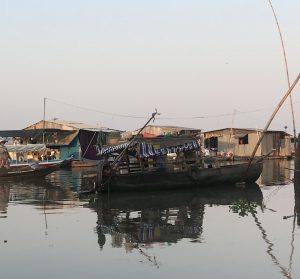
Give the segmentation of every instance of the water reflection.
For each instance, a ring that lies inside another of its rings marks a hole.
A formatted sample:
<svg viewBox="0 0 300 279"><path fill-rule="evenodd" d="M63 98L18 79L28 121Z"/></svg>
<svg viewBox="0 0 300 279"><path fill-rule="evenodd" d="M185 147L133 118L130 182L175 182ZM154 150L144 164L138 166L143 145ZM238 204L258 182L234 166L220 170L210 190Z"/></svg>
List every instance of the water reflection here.
<svg viewBox="0 0 300 279"><path fill-rule="evenodd" d="M298 162L295 167L294 176L294 189L295 199L295 203L294 214L296 218L297 216L297 225L300 226L300 190L300 162Z"/></svg>
<svg viewBox="0 0 300 279"><path fill-rule="evenodd" d="M100 195L90 200L90 205L97 213L97 224L98 242L101 250L106 242L106 235L110 235L112 240L112 247L123 247L127 250L133 249L138 244L143 244L150 247L152 243L157 243L166 244L175 243L184 238L186 238L193 242L202 242L203 221L205 214L205 207L215 205L233 205L244 200L252 208L262 205L263 196L258 184L253 184L243 188L239 188L235 186L217 186L209 188L184 190L178 191L149 192L145 193L122 193L110 195Z"/></svg>
<svg viewBox="0 0 300 279"><path fill-rule="evenodd" d="M266 161L262 176L257 184L249 185L245 188L221 185L209 188L157 192L131 193L114 193L110 195L92 195L81 198L80 192L93 187L95 173L95 169L60 170L48 176L43 180L8 183L0 182L0 217L9 217L2 220L2 226L8 228L8 221L23 219L22 208L32 206L41 218L45 217L46 234L48 229L47 220L53 224L60 222L66 224L59 232L56 239L54 234L50 233L53 226L49 226L49 232L46 239L58 246L55 256L67 258L70 254L70 246L60 239L69 240L75 232L86 241L78 241L80 253L85 255L94 252L89 261L98 261L98 253L104 263L101 268L114 269L110 265L110 247L119 248L113 252L121 258L129 255L125 253L115 253L118 251L132 252L129 257L134 258L138 251L152 266L160 267L160 261L164 262L164 268L173 264L171 260L158 254L161 247L167 248L170 244L174 249L167 249L163 251L166 255L180 250L183 245L188 254L197 251L197 255L203 257L205 266L222 265L225 252L230 250L239 255L238 245L251 252L243 257L245 261L254 262L259 270L267 270L268 264L272 264L275 268L270 268L266 273L276 271L281 277L291 278L293 257L297 255L294 244L296 240L295 227L290 228L291 220L299 216L300 206L300 180L295 172L295 184L289 184L293 176L293 161ZM283 222L282 215L292 213L289 204L294 205L294 197L288 189L295 186L295 214ZM25 243L20 245L19 250L29 249L31 255L39 254L33 248L28 248ZM73 228L71 222L64 213L83 214L74 216ZM268 201L275 211L265 210L264 206ZM187 245L187 243L205 243L205 245ZM157 262L150 253L154 254L161 260ZM283 195L274 196L281 188ZM15 263L15 257L8 257L10 262ZM17 232L14 241L22 237ZM252 249L252 243L261 243ZM128 261L131 269L137 267ZM82 207L87 203L91 210ZM241 279L244 271L238 271ZM83 227L83 219L88 220ZM39 242L38 250L44 242ZM237 268L235 262L231 269ZM221 235L219 229L226 233ZM233 232L237 238L233 240ZM96 263L91 267L99 267ZM34 237L31 242L37 242ZM13 248L7 245L7 250ZM99 253L99 247L104 250ZM97 269L94 274L100 274ZM20 205L11 207L10 204ZM200 267L194 264L195 269ZM170 269L168 273L175 272ZM73 207L77 209L69 211Z"/></svg>
<svg viewBox="0 0 300 279"><path fill-rule="evenodd" d="M6 216L7 210L9 199L9 187L6 185L0 185L0 218L5 218Z"/></svg>
<svg viewBox="0 0 300 279"><path fill-rule="evenodd" d="M94 167L81 167L83 168L66 169L62 169L58 171L54 172L46 177L47 181L54 185L65 187L69 187L73 192L78 193L82 191L89 190L94 188L94 184L96 180L96 168Z"/></svg>
<svg viewBox="0 0 300 279"><path fill-rule="evenodd" d="M35 181L22 181L6 184L2 183L0 186L0 205L1 215L7 217L7 211L8 203L19 203L35 205L37 208L44 209L58 209L60 208L78 206L78 199L75 193L68 187L59 187L52 184L46 181L40 180Z"/></svg>
<svg viewBox="0 0 300 279"><path fill-rule="evenodd" d="M293 161L291 160L283 160L277 159L279 160L266 160L264 163L263 167L263 171L260 177L257 182L260 185L285 185L290 183L292 179L291 175L291 171L293 168Z"/></svg>

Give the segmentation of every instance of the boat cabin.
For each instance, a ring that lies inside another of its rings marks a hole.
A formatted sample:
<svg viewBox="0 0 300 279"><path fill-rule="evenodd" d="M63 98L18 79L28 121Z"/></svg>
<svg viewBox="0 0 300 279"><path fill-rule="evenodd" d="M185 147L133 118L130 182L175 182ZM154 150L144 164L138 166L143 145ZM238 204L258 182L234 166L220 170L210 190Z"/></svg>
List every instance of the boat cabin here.
<svg viewBox="0 0 300 279"><path fill-rule="evenodd" d="M118 173L123 174L164 170L169 172L176 171L185 171L192 165L200 165L200 146L199 142L196 138L180 136L182 137L170 137L148 138L137 138L129 146L129 142L126 142L115 145L103 146L103 148L99 150L98 156L105 159L112 164L117 161L116 168Z"/></svg>

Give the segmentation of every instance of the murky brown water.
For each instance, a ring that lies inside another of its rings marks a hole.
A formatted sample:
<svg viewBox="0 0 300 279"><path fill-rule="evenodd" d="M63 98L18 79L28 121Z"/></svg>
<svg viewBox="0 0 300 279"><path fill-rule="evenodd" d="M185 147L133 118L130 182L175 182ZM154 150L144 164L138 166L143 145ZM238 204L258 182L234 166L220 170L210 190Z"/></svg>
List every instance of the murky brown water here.
<svg viewBox="0 0 300 279"><path fill-rule="evenodd" d="M298 278L300 271L298 263L300 259L299 243L300 239L300 228L294 215L295 204L299 206L299 196L294 190L292 161L266 161L263 174L256 184L250 185L245 188L216 186L208 188L175 191L122 194L80 196L79 192L92 186L94 169L71 170L60 170L47 177L46 181L4 183L0 182L0 256L1 278L9 279L30 278L59 279L70 278L180 278L187 276L194 278Z"/></svg>

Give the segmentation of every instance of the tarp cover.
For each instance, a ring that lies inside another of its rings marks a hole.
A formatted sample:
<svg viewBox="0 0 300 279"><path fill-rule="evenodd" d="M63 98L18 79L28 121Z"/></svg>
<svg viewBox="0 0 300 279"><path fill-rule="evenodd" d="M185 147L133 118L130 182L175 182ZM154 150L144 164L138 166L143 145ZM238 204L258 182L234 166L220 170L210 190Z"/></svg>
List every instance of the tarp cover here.
<svg viewBox="0 0 300 279"><path fill-rule="evenodd" d="M128 147L129 143L130 142L124 142L126 143L122 143L115 145L106 146L101 148L98 146L97 145L98 150L97 155L99 156L108 155L108 154L121 152L123 150ZM132 143L131 146L135 145L135 143Z"/></svg>
<svg viewBox="0 0 300 279"><path fill-rule="evenodd" d="M138 149L138 153L137 155L141 158L145 158L170 154L172 153L185 152L191 151L199 149L199 145L197 141L195 140L196 141L191 141L176 145L171 145L167 147L159 148L157 148L155 144L153 144L142 142L132 142L130 148L136 146L138 146L137 151ZM120 144L107 146L100 149L99 147L98 152L98 156L108 155L112 153L116 153L120 152L129 146L129 142L125 142L127 143L122 143Z"/></svg>
<svg viewBox="0 0 300 279"><path fill-rule="evenodd" d="M9 152L25 153L28 152L37 152L42 151L46 149L46 146L43 144L29 144L25 145L17 144L15 145L5 145L7 148Z"/></svg>
<svg viewBox="0 0 300 279"><path fill-rule="evenodd" d="M199 149L199 145L197 141L191 141L193 142L188 142L181 144L167 147L159 148L157 149L154 144L143 143L139 143L139 154L140 158L147 158L156 156L160 156L175 153L193 151Z"/></svg>
<svg viewBox="0 0 300 279"><path fill-rule="evenodd" d="M99 139L102 135L100 131L96 131L80 130L79 135L79 140L82 153L82 157L85 159L94 160L99 160L99 157L97 157L97 151L96 147L98 143Z"/></svg>

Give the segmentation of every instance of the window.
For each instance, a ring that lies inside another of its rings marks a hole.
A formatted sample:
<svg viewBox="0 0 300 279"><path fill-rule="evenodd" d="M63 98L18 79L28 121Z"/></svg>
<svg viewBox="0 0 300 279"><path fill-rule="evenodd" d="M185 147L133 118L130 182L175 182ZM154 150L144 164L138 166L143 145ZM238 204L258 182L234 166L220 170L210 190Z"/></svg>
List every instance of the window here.
<svg viewBox="0 0 300 279"><path fill-rule="evenodd" d="M243 145L248 144L248 134L243 137L239 137L239 145Z"/></svg>
<svg viewBox="0 0 300 279"><path fill-rule="evenodd" d="M205 148L212 149L218 149L218 137L210 137L212 138L205 139L204 146Z"/></svg>

